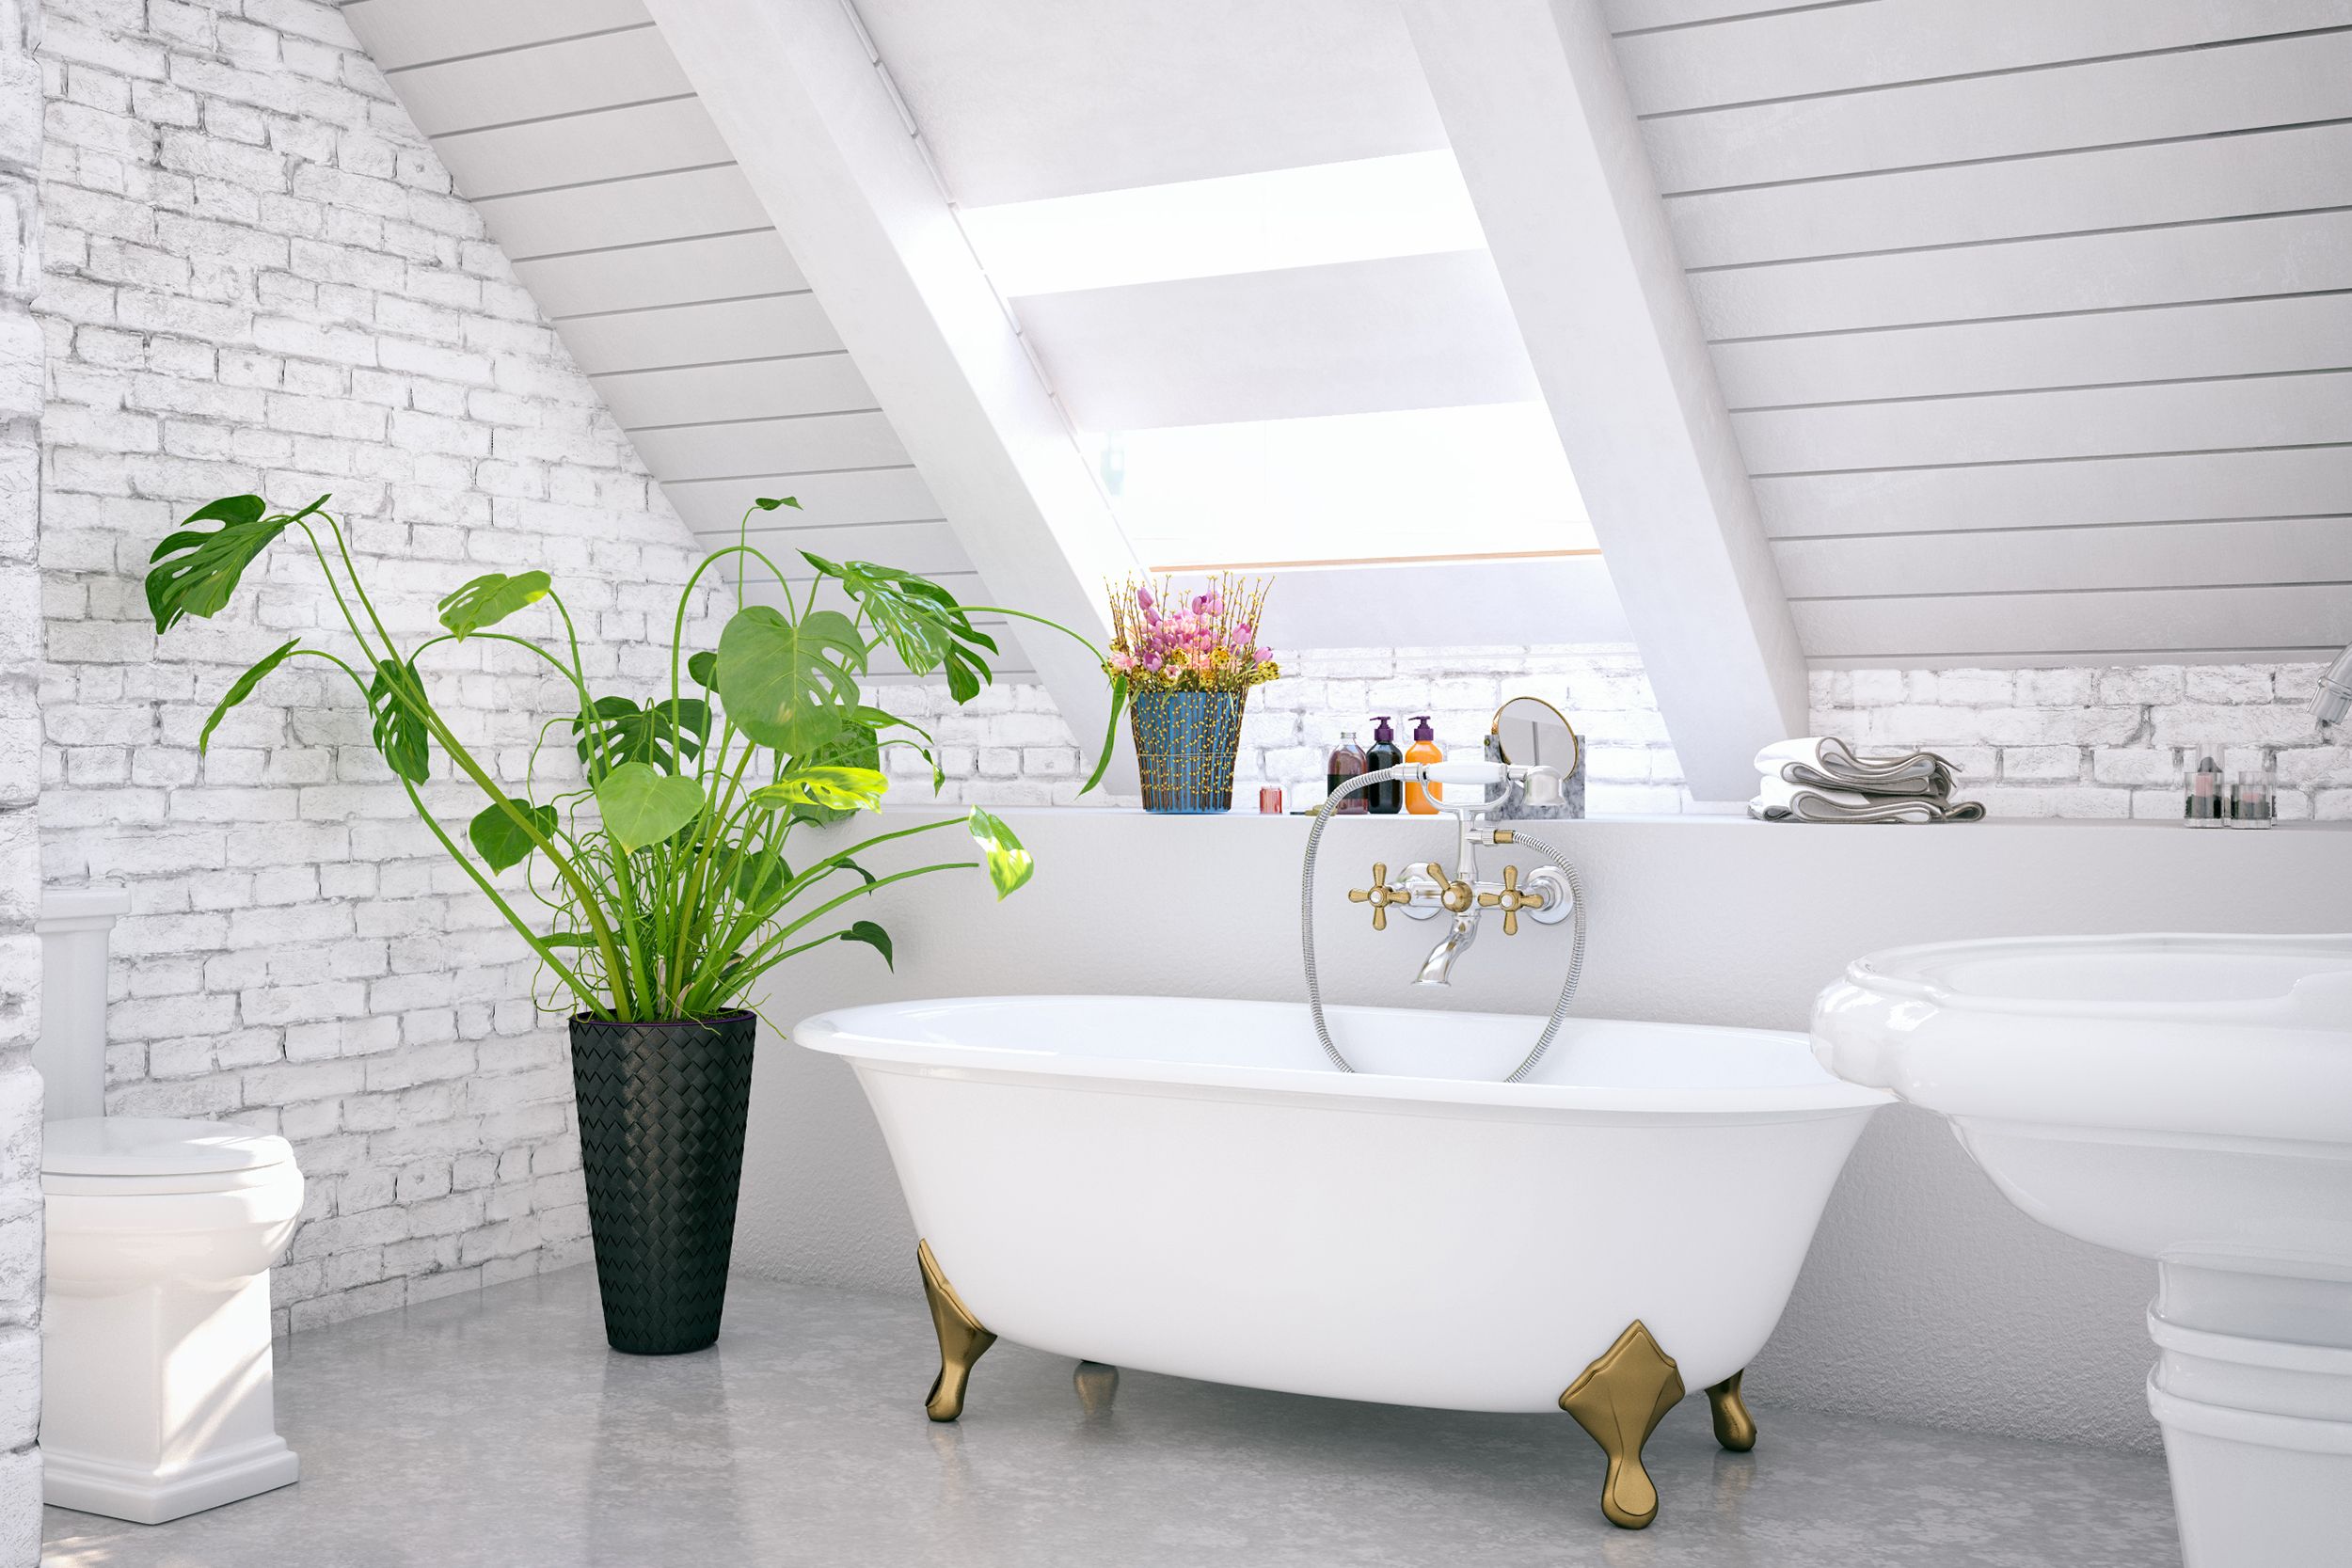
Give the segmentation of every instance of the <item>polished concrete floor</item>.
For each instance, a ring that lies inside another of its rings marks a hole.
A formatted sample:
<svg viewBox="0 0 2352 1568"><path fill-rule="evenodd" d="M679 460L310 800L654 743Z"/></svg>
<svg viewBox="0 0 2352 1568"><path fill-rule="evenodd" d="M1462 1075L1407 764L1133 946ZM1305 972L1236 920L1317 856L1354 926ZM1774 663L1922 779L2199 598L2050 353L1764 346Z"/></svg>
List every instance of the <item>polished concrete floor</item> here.
<svg viewBox="0 0 2352 1568"><path fill-rule="evenodd" d="M2179 1562L2160 1460L1952 1434L1756 1404L1763 1437L1750 1455L1719 1452L1697 1397L1672 1413L1648 1448L1663 1507L1648 1531L1617 1531L1597 1513L1599 1452L1567 1418L1470 1416L1291 1397L1129 1372L1108 1415L1089 1415L1073 1392L1071 1361L1000 1343L977 1368L963 1422L934 1427L919 1407L936 1361L921 1302L738 1279L722 1344L693 1356L641 1360L603 1346L591 1270L581 1269L310 1332L279 1348L279 1426L303 1459L298 1485L154 1528L50 1509L44 1562L62 1568L430 1568L781 1564L984 1568L1277 1567L1913 1568L2160 1568Z"/></svg>

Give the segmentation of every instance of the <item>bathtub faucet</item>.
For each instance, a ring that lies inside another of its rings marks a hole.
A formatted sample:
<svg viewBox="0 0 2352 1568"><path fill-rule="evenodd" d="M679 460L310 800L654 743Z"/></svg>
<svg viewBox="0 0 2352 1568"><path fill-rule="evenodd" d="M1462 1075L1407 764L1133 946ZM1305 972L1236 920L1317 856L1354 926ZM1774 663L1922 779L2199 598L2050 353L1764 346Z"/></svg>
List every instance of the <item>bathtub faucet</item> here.
<svg viewBox="0 0 2352 1568"><path fill-rule="evenodd" d="M1451 794L1433 797L1439 809L1456 817L1457 852L1452 872L1436 861L1407 865L1401 882L1390 884L1386 863L1374 863L1371 887L1350 891L1350 901L1370 906L1375 930L1385 930L1391 907L1418 921L1448 915L1449 929L1420 968L1417 984L1449 986L1454 962L1473 944L1486 911L1500 911L1505 937L1517 935L1520 914L1546 925L1574 918L1571 950L1557 1002L1534 1046L1506 1081L1519 1083L1535 1069L1563 1025L1579 983L1584 955L1585 910L1577 877L1565 860L1549 845L1518 828L1494 824L1491 814L1518 800L1538 805L1559 802L1563 786L1556 769L1489 761L1405 764L1343 780L1319 809L1309 831L1301 869L1301 957L1311 1021L1318 1042L1331 1065L1344 1073L1356 1070L1331 1036L1321 997L1314 940L1314 874L1319 839L1333 813L1349 795L1387 781L1448 786ZM1549 860L1522 879L1519 866L1506 866L1496 883L1481 879L1476 856L1480 847L1518 843Z"/></svg>
<svg viewBox="0 0 2352 1568"><path fill-rule="evenodd" d="M1457 831L1456 866L1451 874L1437 861L1408 865L1402 883L1387 887L1384 864L1375 864L1372 889L1350 891L1350 900L1374 904L1375 928L1385 928L1386 907L1393 906L1416 921L1450 915L1449 928L1422 964L1415 984L1447 987L1454 961L1474 943L1486 910L1501 911L1504 936L1517 936L1521 913L1541 924L1555 924L1571 914L1574 899L1566 873L1557 865L1539 866L1521 883L1518 866L1504 866L1500 882L1482 880L1475 855L1479 847L1513 844L1515 830L1490 825L1487 814L1518 796L1539 805L1559 800L1562 782L1554 769L1482 762L1408 765L1394 771L1407 781L1454 784L1454 799L1432 796L1440 810L1455 816ZM1475 798L1464 792L1469 785L1479 786Z"/></svg>

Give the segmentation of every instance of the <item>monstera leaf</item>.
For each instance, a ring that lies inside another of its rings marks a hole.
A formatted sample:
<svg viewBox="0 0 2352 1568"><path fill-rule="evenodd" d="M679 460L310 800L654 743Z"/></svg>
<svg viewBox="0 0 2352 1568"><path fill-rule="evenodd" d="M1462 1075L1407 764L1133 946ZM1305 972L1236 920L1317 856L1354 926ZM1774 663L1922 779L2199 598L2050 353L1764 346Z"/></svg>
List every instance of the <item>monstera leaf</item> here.
<svg viewBox="0 0 2352 1568"><path fill-rule="evenodd" d="M717 687L731 721L755 742L799 756L837 731L844 710L855 710L859 679L866 665L865 646L849 618L834 610L814 610L795 622L768 606L750 606L737 612L725 626L718 652Z"/></svg>
<svg viewBox="0 0 2352 1568"><path fill-rule="evenodd" d="M987 871L1001 901L1031 879L1035 860L1003 821L977 806L967 816L967 829L972 838L983 849Z"/></svg>
<svg viewBox="0 0 2352 1568"><path fill-rule="evenodd" d="M643 761L629 761L615 767L594 785L594 793L607 832L625 851L633 851L669 838L701 816L707 804L702 787L692 779L668 774Z"/></svg>
<svg viewBox="0 0 2352 1568"><path fill-rule="evenodd" d="M390 659L379 661L368 695L373 718L373 737L375 745L396 775L412 783L424 783L428 775L428 731L423 713L426 702L421 677L413 665Z"/></svg>
<svg viewBox="0 0 2352 1568"><path fill-rule="evenodd" d="M691 656L687 661L687 669L690 676L699 685L707 689L716 689L717 658L714 652L701 651Z"/></svg>
<svg viewBox="0 0 2352 1568"><path fill-rule="evenodd" d="M547 596L552 585L548 573L534 570L516 576L494 573L476 578L438 601L439 622L458 640L495 624Z"/></svg>
<svg viewBox="0 0 2352 1568"><path fill-rule="evenodd" d="M803 550L802 555L818 573L837 579L915 674L928 674L961 647L966 661L979 662L967 649L974 645L995 654L996 643L974 626L963 610L945 588L914 573L865 562L835 562Z"/></svg>
<svg viewBox="0 0 2352 1568"><path fill-rule="evenodd" d="M593 736L589 721L575 717L570 722L577 752L593 776L620 760L644 760L666 770L677 760L697 758L708 735L710 717L707 702L697 698L680 698L675 705L664 700L642 709L630 699L612 695L596 700L592 708Z"/></svg>
<svg viewBox="0 0 2352 1568"><path fill-rule="evenodd" d="M494 804L471 818L467 835L477 851L494 871L501 871L525 860L538 845L504 805ZM530 819L542 839L552 836L557 827L557 814L553 806L533 806L526 799L509 798L508 803Z"/></svg>
<svg viewBox="0 0 2352 1568"><path fill-rule="evenodd" d="M166 537L153 550L144 588L159 636L188 614L210 617L228 605L244 571L289 525L317 509L327 498L323 496L297 514L270 515L261 496L244 495L216 499L183 519L182 530ZM221 527L206 532L193 525L216 521Z"/></svg>
<svg viewBox="0 0 2352 1568"><path fill-rule="evenodd" d="M841 766L798 765L788 768L776 782L754 791L749 799L755 805L771 808L803 804L818 806L838 814L861 809L879 811L889 782L882 772L871 768Z"/></svg>
<svg viewBox="0 0 2352 1568"><path fill-rule="evenodd" d="M284 643L243 673L232 684L210 714L199 734L199 756L204 754L210 736L230 711L246 700L263 679L298 649L300 639L294 639Z"/></svg>

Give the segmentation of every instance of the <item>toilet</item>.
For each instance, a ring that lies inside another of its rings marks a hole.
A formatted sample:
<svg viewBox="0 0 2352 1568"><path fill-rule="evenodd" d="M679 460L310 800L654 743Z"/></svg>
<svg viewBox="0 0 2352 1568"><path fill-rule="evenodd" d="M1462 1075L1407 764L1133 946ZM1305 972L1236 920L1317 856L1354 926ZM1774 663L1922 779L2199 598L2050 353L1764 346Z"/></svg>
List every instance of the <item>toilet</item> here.
<svg viewBox="0 0 2352 1568"><path fill-rule="evenodd" d="M43 1079L46 1109L42 1169L46 1221L40 1443L47 1504L153 1525L294 1482L299 1461L275 1431L269 1271L291 1240L302 1207L303 1179L285 1139L230 1123L103 1115L108 934L129 901L122 888L99 886L45 893L37 927L43 942L42 1028L33 1059Z"/></svg>

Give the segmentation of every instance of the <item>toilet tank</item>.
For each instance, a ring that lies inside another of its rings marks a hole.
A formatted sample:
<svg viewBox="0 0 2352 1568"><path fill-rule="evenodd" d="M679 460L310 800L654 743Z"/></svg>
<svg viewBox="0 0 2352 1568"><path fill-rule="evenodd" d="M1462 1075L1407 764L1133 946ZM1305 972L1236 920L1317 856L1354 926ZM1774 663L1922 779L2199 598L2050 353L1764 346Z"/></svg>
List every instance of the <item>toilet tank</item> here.
<svg viewBox="0 0 2352 1568"><path fill-rule="evenodd" d="M114 923L129 907L129 892L117 884L45 889L35 927L43 945L40 1032L32 1061L44 1082L44 1117L52 1120L103 1116L105 1074L109 935Z"/></svg>

